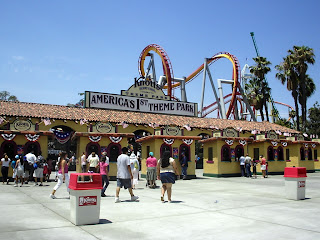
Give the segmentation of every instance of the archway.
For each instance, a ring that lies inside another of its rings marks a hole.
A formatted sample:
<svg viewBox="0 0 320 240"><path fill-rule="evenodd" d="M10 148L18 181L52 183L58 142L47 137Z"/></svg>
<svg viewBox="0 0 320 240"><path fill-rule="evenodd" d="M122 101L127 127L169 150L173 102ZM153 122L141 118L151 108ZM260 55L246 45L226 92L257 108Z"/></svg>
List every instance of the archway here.
<svg viewBox="0 0 320 240"><path fill-rule="evenodd" d="M277 150L278 156L278 160L284 160L284 156L283 149L280 145L280 148L279 146Z"/></svg>
<svg viewBox="0 0 320 240"><path fill-rule="evenodd" d="M118 157L121 153L121 145L117 143L110 143L107 148L107 154L109 158L109 161L112 162L117 162L117 159Z"/></svg>
<svg viewBox="0 0 320 240"><path fill-rule="evenodd" d="M58 157L59 152L63 151L67 152L69 157L73 156L77 151L77 144L78 138L72 139L71 138L73 134L75 131L71 128L67 126L62 125L58 125L49 129L54 132L54 136L50 136L48 139L48 157L51 159L57 159Z"/></svg>
<svg viewBox="0 0 320 240"><path fill-rule="evenodd" d="M231 162L231 156L230 147L228 145L224 145L223 147L222 145L221 152L221 161L227 161Z"/></svg>
<svg viewBox="0 0 320 240"><path fill-rule="evenodd" d="M274 160L274 150L272 146L269 146L267 150L268 160L268 161L273 160Z"/></svg>
<svg viewBox="0 0 320 240"><path fill-rule="evenodd" d="M93 152L95 152L100 158L101 154L101 148L99 144L94 142L91 142L87 144L86 149L86 155L88 156Z"/></svg>
<svg viewBox="0 0 320 240"><path fill-rule="evenodd" d="M172 156L172 147L170 145L163 143L160 148L160 157L162 157L163 153L163 152L168 151L169 151L171 156Z"/></svg>
<svg viewBox="0 0 320 240"><path fill-rule="evenodd" d="M15 142L13 141L4 141L1 145L1 159L3 156L5 152L11 160L13 160L17 152L17 146Z"/></svg>
<svg viewBox="0 0 320 240"><path fill-rule="evenodd" d="M24 151L25 156L26 154L31 152L32 150L33 152L36 156L40 156L39 155L41 151L41 148L39 143L37 142L28 142L25 144Z"/></svg>
<svg viewBox="0 0 320 240"><path fill-rule="evenodd" d="M242 145L237 145L235 149L235 155L236 159L238 159L239 160L241 156L244 156L244 149Z"/></svg>
<svg viewBox="0 0 320 240"><path fill-rule="evenodd" d="M180 159L181 157L182 152L184 152L186 157L187 157L188 162L189 161L191 160L190 155L190 148L189 146L185 144L181 144L179 150Z"/></svg>

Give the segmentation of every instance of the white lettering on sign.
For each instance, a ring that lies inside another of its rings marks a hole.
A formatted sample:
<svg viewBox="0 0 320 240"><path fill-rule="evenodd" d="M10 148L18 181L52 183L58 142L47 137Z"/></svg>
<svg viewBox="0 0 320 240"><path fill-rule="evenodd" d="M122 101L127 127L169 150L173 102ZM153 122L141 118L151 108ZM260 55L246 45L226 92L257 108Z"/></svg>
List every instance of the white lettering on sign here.
<svg viewBox="0 0 320 240"><path fill-rule="evenodd" d="M298 181L298 188L304 188L305 186L305 181Z"/></svg>
<svg viewBox="0 0 320 240"><path fill-rule="evenodd" d="M105 93L86 92L86 106L84 107L95 108L109 109L129 111L144 112L156 113L176 115L187 116L197 116L197 103L180 102L174 101L169 101L154 99L149 99L118 95L116 95Z"/></svg>
<svg viewBox="0 0 320 240"><path fill-rule="evenodd" d="M79 206L97 205L97 196L79 196Z"/></svg>

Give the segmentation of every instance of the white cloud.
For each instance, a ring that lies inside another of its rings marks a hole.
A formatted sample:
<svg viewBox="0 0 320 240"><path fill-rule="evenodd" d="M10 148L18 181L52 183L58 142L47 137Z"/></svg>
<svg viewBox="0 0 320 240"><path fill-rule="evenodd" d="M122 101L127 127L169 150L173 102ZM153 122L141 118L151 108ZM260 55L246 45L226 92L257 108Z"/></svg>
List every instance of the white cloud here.
<svg viewBox="0 0 320 240"><path fill-rule="evenodd" d="M21 61L25 59L23 56L12 56L12 59L16 60Z"/></svg>

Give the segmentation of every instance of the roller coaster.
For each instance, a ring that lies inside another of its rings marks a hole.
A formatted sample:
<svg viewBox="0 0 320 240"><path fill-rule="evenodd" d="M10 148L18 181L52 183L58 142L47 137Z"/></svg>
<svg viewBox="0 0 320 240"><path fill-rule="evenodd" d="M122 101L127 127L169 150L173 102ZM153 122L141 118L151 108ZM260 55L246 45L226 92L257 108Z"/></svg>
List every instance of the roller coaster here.
<svg viewBox="0 0 320 240"><path fill-rule="evenodd" d="M218 111L217 116L226 119L242 119L256 121L255 110L253 106L250 106L243 88L240 83L242 76L238 59L233 55L227 52L220 52L214 55L210 58L206 58L203 64L200 66L188 76L183 78L175 78L174 76L171 62L165 50L160 46L156 44L151 44L144 48L139 57L138 66L140 76L146 80L158 82L161 87L167 91L167 95L174 100L178 100L174 95L174 89L181 87L181 100L186 102L185 84L189 83L198 77L202 72L203 74L201 104L199 114L200 117L205 117L213 112ZM228 59L232 64L232 79L230 80L218 79L218 85L219 97L209 69L210 65L219 60L220 59ZM207 106L203 106L206 80L206 75L208 75L216 101ZM156 76L154 57L153 52L154 52L161 58L163 74L157 81ZM226 84L231 85L231 92L223 96L222 84ZM145 65L147 57L151 57L148 66L145 71ZM282 104L289 107L293 109L290 105ZM281 104L283 103L275 102Z"/></svg>

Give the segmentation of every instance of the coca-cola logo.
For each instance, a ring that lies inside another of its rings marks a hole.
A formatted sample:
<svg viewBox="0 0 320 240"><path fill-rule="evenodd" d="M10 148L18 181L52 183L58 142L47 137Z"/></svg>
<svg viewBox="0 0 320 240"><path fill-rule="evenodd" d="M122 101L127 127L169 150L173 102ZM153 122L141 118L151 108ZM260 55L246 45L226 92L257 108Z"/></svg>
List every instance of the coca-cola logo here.
<svg viewBox="0 0 320 240"><path fill-rule="evenodd" d="M97 196L79 196L79 206L97 205Z"/></svg>

